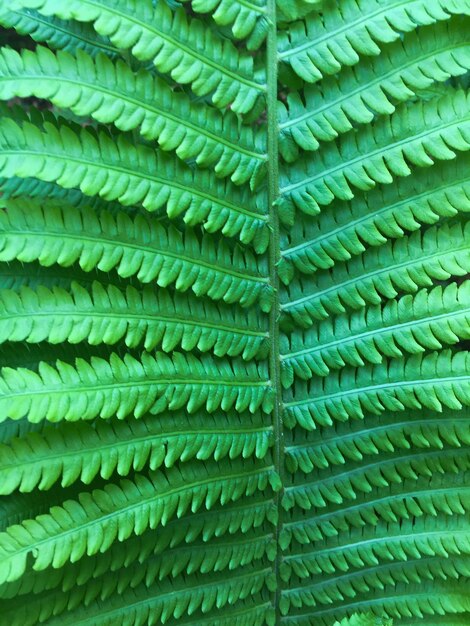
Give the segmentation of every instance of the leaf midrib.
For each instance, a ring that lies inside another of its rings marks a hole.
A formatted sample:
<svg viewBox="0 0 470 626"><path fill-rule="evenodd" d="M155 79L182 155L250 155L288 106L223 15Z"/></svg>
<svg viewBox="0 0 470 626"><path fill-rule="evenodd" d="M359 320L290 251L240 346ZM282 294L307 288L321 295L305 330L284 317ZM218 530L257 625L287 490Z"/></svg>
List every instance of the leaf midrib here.
<svg viewBox="0 0 470 626"><path fill-rule="evenodd" d="M11 392L2 392L1 396L1 400L12 398L49 395L50 396L61 395L65 393L72 394L87 394L91 392L115 390L118 383L120 391L124 388L138 388L155 386L157 388L163 386L168 389L174 386L186 385L195 386L202 386L206 385L210 388L216 386L221 386L233 388L244 387L261 387L268 388L269 381L243 381L230 379L226 380L221 377L220 379L202 379L180 378L166 378L148 380L148 378L140 380L127 382L119 381L98 385L89 385L78 389L74 386L67 385L62 388L55 388L50 386L45 389L23 390L19 393Z"/></svg>

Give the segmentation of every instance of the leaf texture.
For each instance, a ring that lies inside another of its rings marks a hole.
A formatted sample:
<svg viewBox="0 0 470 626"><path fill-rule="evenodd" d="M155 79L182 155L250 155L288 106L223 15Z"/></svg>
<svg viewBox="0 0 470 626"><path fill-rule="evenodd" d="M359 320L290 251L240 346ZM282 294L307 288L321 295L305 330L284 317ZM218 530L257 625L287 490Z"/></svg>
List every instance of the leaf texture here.
<svg viewBox="0 0 470 626"><path fill-rule="evenodd" d="M238 362L231 363L222 361L201 360L194 356L175 353L170 357L161 352L153 356L145 352L139 361L129 354L122 359L114 352L108 361L100 358L92 358L90 362L78 358L75 367L59 360L54 368L44 362L40 364L38 373L24 368L18 369L4 368L0 384L2 393L0 401L5 407L4 418L9 417L17 419L27 415L29 421L36 422L46 419L50 421L91 419L98 416L108 418L114 415L121 419L132 413L138 418L148 411L154 414L169 410L175 410L184 406L192 413L203 405L210 413L221 407L225 410L235 407L239 411L256 412L261 406L268 412L271 402L271 398L263 370L255 365Z"/></svg>
<svg viewBox="0 0 470 626"><path fill-rule="evenodd" d="M257 50L264 41L267 35L268 28L267 9L267 4L266 0L256 0L249 2L242 0L182 0L191 4L192 9L198 13L209 14L219 26L230 26L233 34L237 39L246 39L246 45L249 50Z"/></svg>
<svg viewBox="0 0 470 626"><path fill-rule="evenodd" d="M77 129L64 124L57 127L46 122L46 131L42 132L33 124L26 122L22 127L5 118L0 125L0 144L2 148L2 158L0 162L0 176L35 177L48 182L55 182L66 189L79 187L86 196L98 195L106 200L112 201L117 200L124 206L140 204L149 211L155 211L165 205L167 214L173 218L183 213L187 225L203 224L210 233L220 230L225 234L231 236L238 234L245 243L254 242L261 251L267 246L266 217L254 207L246 209L242 190L239 195L233 188L226 197L225 184L214 181L208 172L200 177L196 187L193 170L169 156L158 153L143 144L133 145L120 134L116 143L103 132L97 135L86 129ZM234 202L230 200L232 192L236 195Z"/></svg>
<svg viewBox="0 0 470 626"><path fill-rule="evenodd" d="M56 263L67 268L78 261L84 271L98 270L107 271L116 268L118 274L123 277L136 276L141 283L154 282L163 288L174 283L178 291L186 291L190 288L198 295L208 295L215 300L223 299L229 302L240 302L244 307L253 304L260 295L265 303L261 307L268 309L270 302L269 295L270 289L262 275L253 275L248 267L253 258L249 251L244 254L241 249L232 250L224 245L217 246L210 238L199 239L194 231L185 231L184 239L181 232L170 226L167 231L158 221L151 222L141 215L133 219L124 213L113 214L106 212L97 213L89 209L63 211L59 208L35 206L18 210L10 205L9 209L0 216L3 226L4 237L0 259L6 261L17 259L23 262L39 261L46 268ZM220 273L226 274L223 281L214 281L214 277ZM44 239L50 240L50 246L44 247Z"/></svg>
<svg viewBox="0 0 470 626"><path fill-rule="evenodd" d="M289 297L282 308L302 327L309 327L317 320L325 319L333 313L344 313L347 306L353 309L359 309L368 304L380 304L384 298L394 298L399 292L410 293L416 292L419 287L432 285L432 279L446 280L453 276L465 276L468 272L469 257L468 236L468 224L445 224L440 228L433 227L423 234L419 231L394 242L389 242L382 247L369 249L364 255L352 259L350 263L338 264L332 271L333 281L329 272L319 273L306 279L300 279L289 286Z"/></svg>
<svg viewBox="0 0 470 626"><path fill-rule="evenodd" d="M83 50L92 56L103 52L112 57L118 56L119 52L107 39L97 37L95 31L90 25L72 21L66 21L42 15L33 10L12 10L1 3L0 8L0 24L6 28L13 28L22 35L28 35L37 42L45 43L52 48L74 53L78 50Z"/></svg>
<svg viewBox="0 0 470 626"><path fill-rule="evenodd" d="M35 290L28 287L21 287L18 293L12 290L0 291L0 342L26 341L30 343L49 342L56 345L66 341L75 344L85 341L92 345L103 343L113 345L124 339L127 346L131 348L142 346L149 352L159 346L166 352L171 352L177 345L188 351L196 347L202 352L212 351L218 356L242 356L246 361L267 352L267 331L258 330L258 321L251 311L246 315L230 309L206 305L202 306L198 300L177 296L163 290L156 292L150 288L141 292L129 285L125 292L113 285L105 286L98 282L93 282L90 291L73 281L69 291L57 286L50 290L42 286Z"/></svg>
<svg viewBox="0 0 470 626"><path fill-rule="evenodd" d="M0 57L0 441L0 626L419 626L463 626L469 623L470 538L469 235L469 0L4 0L0 0L0 23L7 29Z"/></svg>
<svg viewBox="0 0 470 626"><path fill-rule="evenodd" d="M293 374L307 381L314 376L327 376L331 370L347 365L362 366L367 362L380 363L387 357L393 358L403 356L404 351L412 354L432 350L441 349L444 345L455 344L464 339L469 339L470 283L464 282L459 289L455 284L451 284L444 290L439 286L431 291L421 290L414 296L409 295L397 300L389 300L383 309L379 306L362 309L350 317L342 316L326 321L305 333L292 333L289 344L285 344L287 352L283 355L284 383L287 388L293 383Z"/></svg>
<svg viewBox="0 0 470 626"><path fill-rule="evenodd" d="M14 580L20 576L25 567L27 554L32 550L37 542L42 546L35 563L35 569L39 571L51 565L57 567L69 560L73 562L85 553L91 555L110 547L116 541L123 541L133 534L141 534L147 527L154 528L162 521L163 525L174 515L180 517L189 509L196 511L202 506L210 509L214 502L220 501L225 502L237 500L244 494L248 495L258 488L266 488L268 481L267 473L247 469L239 471L239 481L236 490L228 486L229 480L227 476L194 475L189 469L183 475L176 471L177 477L171 490L168 485L168 479L161 475L146 477L136 475L133 482L123 481L121 485L110 485L91 494L84 493L79 500L65 502L63 508L53 508L49 514L35 519L21 527L12 527L5 539L2 560L1 579L5 581ZM73 544L64 544L60 537L64 534L75 535ZM94 505L94 520L89 520L88 511ZM160 488L156 498L152 477ZM69 527L73 518L73 528ZM139 508L143 513L137 515ZM188 489L192 481L193 487ZM174 487L179 483L179 489Z"/></svg>
<svg viewBox="0 0 470 626"><path fill-rule="evenodd" d="M407 232L419 230L423 224L435 224L441 218L453 217L459 212L468 213L470 209L470 188L465 174L470 162L465 154L456 161L445 162L432 168L419 170L410 177L396 180L393 186L379 187L369 193L357 195L350 203L337 202L326 208L313 220L297 222L284 239L280 269L281 278L289 283L294 274L294 267L303 273L310 274L320 269L328 269L340 261L345 261L364 252L368 246L382 246L388 239L401 238Z"/></svg>
<svg viewBox="0 0 470 626"><path fill-rule="evenodd" d="M468 139L470 127L468 97L463 91L446 95L440 99L415 103L400 108L389 118L380 118L375 125L368 126L362 133L347 136L344 141L337 144L327 144L315 158L306 159L302 165L283 181L281 190L280 209L290 221L292 211L298 209L308 214L320 213L320 206L330 204L334 199L349 200L354 197L353 187L365 191L373 188L378 184L391 184L396 176L409 176L411 172L410 166L429 167L437 160L450 160L456 157L456 151L466 151L470 148Z"/></svg>
<svg viewBox="0 0 470 626"><path fill-rule="evenodd" d="M264 171L265 160L263 138L246 127L239 129L233 117L192 103L188 96L175 94L166 82L143 71L134 74L122 60L112 63L106 55L100 55L94 60L78 49L75 57L61 51L54 55L46 48L38 47L35 52L25 51L21 56L8 48L0 50L0 99L9 100L15 96L28 97L32 95L49 100L60 108L70 108L77 116L92 117L102 123L114 123L121 131L128 131L138 128L143 137L150 140L156 139L165 151L174 150L183 159L195 159L198 164L206 166L213 165L217 174L223 177L230 175L233 182L239 184L252 180L254 186Z"/></svg>
<svg viewBox="0 0 470 626"><path fill-rule="evenodd" d="M335 78L324 79L319 86L310 87L304 90L305 105L299 93L293 92L288 99L288 109L281 110L280 124L281 132L281 153L290 161L298 157L298 150L295 145L305 150L317 150L321 142L330 141L360 124L368 124L374 119L374 115L392 114L397 102L403 102L413 98L418 90L427 88L437 81L446 81L449 77L464 74L470 67L470 53L467 20L463 20L458 29L453 28L447 23L425 29L418 34L414 33L386 48L383 53L372 60L365 59L353 68L343 70L339 75L339 81Z"/></svg>
<svg viewBox="0 0 470 626"><path fill-rule="evenodd" d="M219 417L195 414L192 418L192 432L188 431L183 416L161 418L157 421L150 417L134 422L102 422L96 425L88 423L75 424L67 430L45 429L40 433L32 431L27 437L14 439L2 448L0 474L2 478L1 494L8 494L17 489L23 492L33 491L36 487L42 490L50 489L59 478L62 486L68 486L78 480L87 485L99 474L103 478L109 479L115 472L126 477L133 470L139 471L148 465L153 471L161 466L171 467L181 460L185 462L195 458L202 460L213 458L218 461L228 456L232 459L239 457L248 458L255 454L256 458L265 458L272 441L272 432L260 420L258 426L245 431L239 417L235 415Z"/></svg>
<svg viewBox="0 0 470 626"><path fill-rule="evenodd" d="M137 3L133 0L105 0L98 5L92 0L72 0L65 5L57 0L22 0L20 4L25 7L35 9L45 15L54 15L63 19L75 18L83 22L90 22L100 35L108 37L117 48L130 49L133 55L141 61L151 60L159 71L170 74L175 81L184 84L191 84L193 90L199 97L212 93L212 101L222 109L229 105L238 113L247 113L252 109L265 90L263 71L255 71L252 58L246 54L240 54L232 44L217 37L202 22L190 18L181 10L172 11L167 3L159 3L154 7L151 0Z"/></svg>
<svg viewBox="0 0 470 626"><path fill-rule="evenodd" d="M386 410L397 411L425 408L439 411L445 407L456 409L468 406L469 398L468 353L464 351L454 354L450 350L425 356L415 355L407 359L395 359L388 364L365 367L359 370L345 370L341 375L331 376L325 379L315 379L309 386L298 383L292 391L292 399L286 402L286 417L291 425L296 423L308 430L314 429L316 424L329 425L334 420L363 419L365 411L376 414Z"/></svg>
<svg viewBox="0 0 470 626"><path fill-rule="evenodd" d="M296 74L309 83L319 81L324 75L335 74L344 66L352 66L358 63L361 56L376 56L380 54L382 45L399 39L401 34L413 31L419 26L423 26L449 19L453 13L468 15L470 11L468 0L435 0L428 2L421 0L382 2L382 0L346 0L339 5L330 0L325 3L322 21L313 15L304 22L297 22L289 32L282 35L279 47L281 61L290 65Z"/></svg>

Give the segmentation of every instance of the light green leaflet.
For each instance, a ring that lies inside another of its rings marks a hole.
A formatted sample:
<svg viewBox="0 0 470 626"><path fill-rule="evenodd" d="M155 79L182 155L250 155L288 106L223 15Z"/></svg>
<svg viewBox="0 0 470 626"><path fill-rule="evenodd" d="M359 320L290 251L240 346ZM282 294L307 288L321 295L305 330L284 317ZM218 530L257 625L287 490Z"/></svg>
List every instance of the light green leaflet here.
<svg viewBox="0 0 470 626"><path fill-rule="evenodd" d="M470 620L470 227L466 216L470 211L470 0L0 0L0 24L32 39L28 49L0 49L0 626L263 626L468 626Z"/></svg>

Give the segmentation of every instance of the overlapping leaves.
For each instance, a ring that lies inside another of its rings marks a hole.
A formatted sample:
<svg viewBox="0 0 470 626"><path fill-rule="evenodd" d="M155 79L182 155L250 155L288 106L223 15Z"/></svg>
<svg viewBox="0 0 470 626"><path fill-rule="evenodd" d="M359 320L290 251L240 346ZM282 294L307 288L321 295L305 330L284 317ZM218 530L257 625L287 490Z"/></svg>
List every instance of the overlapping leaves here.
<svg viewBox="0 0 470 626"><path fill-rule="evenodd" d="M17 0L0 2L0 23L40 43L26 51L0 49L0 100L20 99L23 108L2 106L0 124L0 401L2 424L0 431L0 625L182 624L204 626L347 626L410 625L459 626L468 623L470 473L469 436L469 195L468 0L277 0Z"/></svg>

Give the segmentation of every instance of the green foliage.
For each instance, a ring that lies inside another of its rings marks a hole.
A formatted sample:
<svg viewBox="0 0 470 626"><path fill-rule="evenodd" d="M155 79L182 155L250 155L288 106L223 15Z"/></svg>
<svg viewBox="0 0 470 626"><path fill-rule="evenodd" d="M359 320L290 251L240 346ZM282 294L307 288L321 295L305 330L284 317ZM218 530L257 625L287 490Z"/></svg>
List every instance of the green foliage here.
<svg viewBox="0 0 470 626"><path fill-rule="evenodd" d="M0 0L0 24L32 39L28 50L0 49L0 272L0 626L132 626L150 624L211 626L464 626L470 621L470 351L470 224L470 95L470 2L461 0Z"/></svg>

